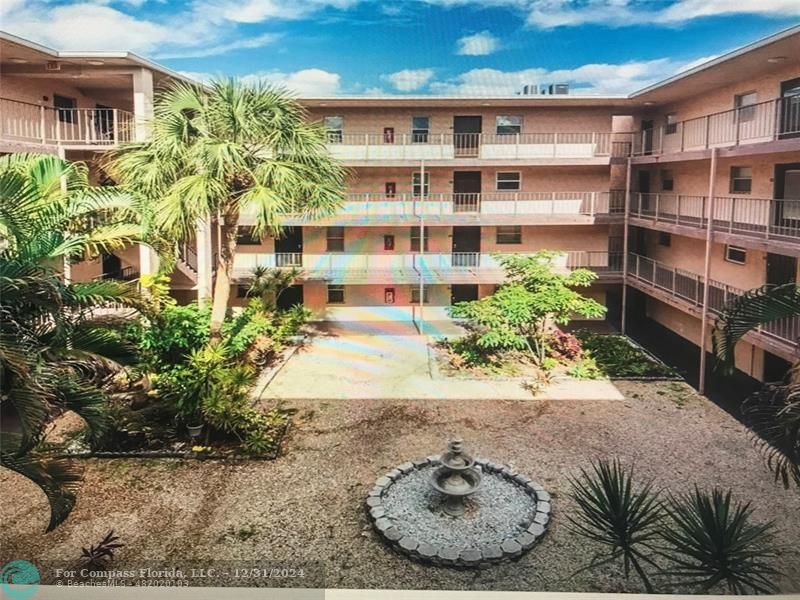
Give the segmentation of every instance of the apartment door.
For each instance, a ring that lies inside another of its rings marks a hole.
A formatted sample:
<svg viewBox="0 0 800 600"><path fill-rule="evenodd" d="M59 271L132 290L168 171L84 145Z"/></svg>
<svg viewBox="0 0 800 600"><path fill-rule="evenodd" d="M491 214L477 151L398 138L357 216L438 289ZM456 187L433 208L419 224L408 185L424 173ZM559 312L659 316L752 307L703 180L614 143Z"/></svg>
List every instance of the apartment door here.
<svg viewBox="0 0 800 600"><path fill-rule="evenodd" d="M276 267L301 266L301 255L303 251L303 236L302 227L286 227L280 237L275 238L274 244L276 257Z"/></svg>
<svg viewBox="0 0 800 600"><path fill-rule="evenodd" d="M781 103L779 108L780 122L779 136L781 139L785 138L800 137L800 78L781 82Z"/></svg>
<svg viewBox="0 0 800 600"><path fill-rule="evenodd" d="M98 140L113 140L114 136L113 109L112 107L100 104L96 104L95 126L95 130Z"/></svg>
<svg viewBox="0 0 800 600"><path fill-rule="evenodd" d="M454 116L453 126L454 138L454 150L455 156L469 157L478 156L480 136L482 129L482 116Z"/></svg>
<svg viewBox="0 0 800 600"><path fill-rule="evenodd" d="M764 352L763 378L765 382L773 382L782 381L787 372L791 368L791 364L785 360L765 350Z"/></svg>
<svg viewBox="0 0 800 600"><path fill-rule="evenodd" d="M646 170L640 170L638 173L638 184L637 188L639 193L638 200L634 199L632 203L632 208L637 206L642 212L651 210L650 203L650 173Z"/></svg>
<svg viewBox="0 0 800 600"><path fill-rule="evenodd" d="M774 181L774 198L780 201L775 203L774 216L774 224L779 234L783 235L798 236L800 232L800 163L792 163L788 164L779 164L775 166Z"/></svg>
<svg viewBox="0 0 800 600"><path fill-rule="evenodd" d="M455 267L475 267L479 266L481 238L481 228L478 226L454 226L452 234L452 265Z"/></svg>
<svg viewBox="0 0 800 600"><path fill-rule="evenodd" d="M478 284L455 284L451 286L451 305L455 304L459 302L473 301L478 299Z"/></svg>
<svg viewBox="0 0 800 600"><path fill-rule="evenodd" d="M102 257L102 274L104 279L109 278L121 278L122 264L120 258L113 254L104 254Z"/></svg>
<svg viewBox="0 0 800 600"><path fill-rule="evenodd" d="M304 300L303 293L303 285L292 285L279 294L276 302L278 309L287 310L295 306L302 305Z"/></svg>
<svg viewBox="0 0 800 600"><path fill-rule="evenodd" d="M779 285L796 282L797 273L797 258L779 254L767 253L767 263L766 284Z"/></svg>
<svg viewBox="0 0 800 600"><path fill-rule="evenodd" d="M646 155L652 154L653 148L654 120L643 120L641 124L642 146L642 153Z"/></svg>
<svg viewBox="0 0 800 600"><path fill-rule="evenodd" d="M481 171L455 171L453 175L453 212L480 212L481 177Z"/></svg>

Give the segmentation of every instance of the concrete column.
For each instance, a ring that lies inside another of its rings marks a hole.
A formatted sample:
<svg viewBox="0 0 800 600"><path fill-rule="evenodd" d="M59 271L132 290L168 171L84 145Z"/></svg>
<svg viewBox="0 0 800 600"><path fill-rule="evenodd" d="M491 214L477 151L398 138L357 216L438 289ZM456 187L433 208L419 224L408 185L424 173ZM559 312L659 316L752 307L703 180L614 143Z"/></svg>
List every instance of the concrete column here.
<svg viewBox="0 0 800 600"><path fill-rule="evenodd" d="M150 70L142 68L134 71L132 75L133 91L133 101L135 126L134 137L134 141L143 141L147 139L148 133L149 123L153 116L153 100L154 96L153 75Z"/></svg>
<svg viewBox="0 0 800 600"><path fill-rule="evenodd" d="M626 334L627 318L627 279L628 265L629 243L629 224L631 175L632 169L631 157L628 156L626 170L625 193L625 202L623 224L623 257L622 266L623 270L622 287L621 328L621 334Z"/></svg>
<svg viewBox="0 0 800 600"><path fill-rule="evenodd" d="M718 148L713 148L711 152L708 192L705 209L706 227L705 248L704 281L702 304L699 376L698 390L701 394L705 393L706 379L706 358L708 326L708 310L711 250L713 239L712 223L714 215L713 207L715 197L717 162Z"/></svg>
<svg viewBox="0 0 800 600"><path fill-rule="evenodd" d="M64 257L63 262L63 280L65 284L69 284L72 282L71 263L69 257ZM67 193L67 181L66 177L62 175L59 181L62 194ZM57 151L58 158L63 161L66 161L65 149L59 145Z"/></svg>
<svg viewBox="0 0 800 600"><path fill-rule="evenodd" d="M203 220L197 222L196 233L197 257L197 283L198 301L201 305L212 298L212 280L213 266L212 262L213 254L211 228L208 222Z"/></svg>

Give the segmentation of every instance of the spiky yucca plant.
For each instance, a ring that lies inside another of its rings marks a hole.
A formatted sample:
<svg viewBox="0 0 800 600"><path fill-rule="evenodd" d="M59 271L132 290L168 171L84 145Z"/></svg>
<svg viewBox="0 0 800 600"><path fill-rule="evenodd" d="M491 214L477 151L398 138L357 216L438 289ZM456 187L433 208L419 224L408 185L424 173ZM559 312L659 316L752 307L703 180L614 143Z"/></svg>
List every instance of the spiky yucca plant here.
<svg viewBox="0 0 800 600"><path fill-rule="evenodd" d="M731 491L724 492L716 488L710 493L695 488L694 493L669 499L666 509L672 523L664 528L662 534L668 545L667 551L660 553L673 565L664 573L677 577L685 583L697 587L699 592L708 593L723 584L729 593L773 593L779 590L774 580L781 573L771 565L771 560L779 555L773 540L773 523L758 524L751 522L752 510L750 503L733 502Z"/></svg>
<svg viewBox="0 0 800 600"><path fill-rule="evenodd" d="M604 546L605 550L598 553L585 569L594 568L622 559L626 578L632 567L650 594L654 589L644 566L656 567L650 557L656 551L659 534L659 524L662 518L662 504L651 482L646 483L635 490L633 483L633 469L627 470L618 460L612 461L600 460L592 463L592 471L581 469L581 475L570 479L572 489L571 496L578 505L578 512L574 515L567 515L570 530L579 535Z"/></svg>

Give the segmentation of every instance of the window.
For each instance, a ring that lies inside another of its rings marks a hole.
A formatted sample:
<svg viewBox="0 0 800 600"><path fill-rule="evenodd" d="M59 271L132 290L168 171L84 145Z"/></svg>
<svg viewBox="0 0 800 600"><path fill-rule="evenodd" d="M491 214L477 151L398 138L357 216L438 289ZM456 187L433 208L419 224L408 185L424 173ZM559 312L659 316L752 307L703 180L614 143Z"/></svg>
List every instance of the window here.
<svg viewBox="0 0 800 600"><path fill-rule="evenodd" d="M237 285L236 290L236 298L247 298L250 290L250 286L246 285Z"/></svg>
<svg viewBox="0 0 800 600"><path fill-rule="evenodd" d="M666 247L671 247L671 234L667 232L659 232L658 241L659 245Z"/></svg>
<svg viewBox="0 0 800 600"><path fill-rule="evenodd" d="M239 226L237 230L237 245L261 245L261 238L255 234L255 228L251 226Z"/></svg>
<svg viewBox="0 0 800 600"><path fill-rule="evenodd" d="M385 182L385 196L388 198L394 198L396 194L396 182Z"/></svg>
<svg viewBox="0 0 800 600"><path fill-rule="evenodd" d="M427 143L430 129L430 117L424 116L412 117L412 143Z"/></svg>
<svg viewBox="0 0 800 600"><path fill-rule="evenodd" d="M323 120L324 127L327 131L328 143L342 143L343 139L343 125L344 119L340 116L326 116Z"/></svg>
<svg viewBox="0 0 800 600"><path fill-rule="evenodd" d="M57 110L58 120L64 123L75 123L75 111L70 109L76 109L76 99L56 94L53 94L53 102L54 106Z"/></svg>
<svg viewBox="0 0 800 600"><path fill-rule="evenodd" d="M671 170L661 170L661 185L662 191L674 191L674 181L673 174Z"/></svg>
<svg viewBox="0 0 800 600"><path fill-rule="evenodd" d="M521 172L497 172L496 177L496 191L519 191L521 188Z"/></svg>
<svg viewBox="0 0 800 600"><path fill-rule="evenodd" d="M726 261L742 265L746 263L746 259L747 253L745 249L737 246L725 245L725 259Z"/></svg>
<svg viewBox="0 0 800 600"><path fill-rule="evenodd" d="M395 235L384 235L384 250L389 251L393 251L395 248Z"/></svg>
<svg viewBox="0 0 800 600"><path fill-rule="evenodd" d="M344 227L338 226L326 227L326 250L329 252L344 252Z"/></svg>
<svg viewBox="0 0 800 600"><path fill-rule="evenodd" d="M496 133L499 135L512 135L521 133L522 127L522 116L496 116Z"/></svg>
<svg viewBox="0 0 800 600"><path fill-rule="evenodd" d="M416 226L410 226L410 250L413 252L420 252L420 227ZM429 232L428 227L424 227L424 251L428 252Z"/></svg>
<svg viewBox="0 0 800 600"><path fill-rule="evenodd" d="M522 231L521 226L498 226L496 229L496 244L521 244L522 240Z"/></svg>
<svg viewBox="0 0 800 600"><path fill-rule="evenodd" d="M345 304L345 290L343 285L327 285L327 304Z"/></svg>
<svg viewBox="0 0 800 600"><path fill-rule="evenodd" d="M730 178L730 193L741 194L748 194L751 192L752 182L752 167L731 167Z"/></svg>
<svg viewBox="0 0 800 600"><path fill-rule="evenodd" d="M665 135L666 134L668 135L677 133L678 125L677 117L676 113L671 113L666 115Z"/></svg>
<svg viewBox="0 0 800 600"><path fill-rule="evenodd" d="M757 98L757 92L748 92L747 93L739 94L734 96L734 106L736 110L736 115L737 121L741 122L752 121L755 117Z"/></svg>
<svg viewBox="0 0 800 600"><path fill-rule="evenodd" d="M430 172L425 172L424 183L424 190L421 184L421 172L416 172L412 174L412 194L415 196L428 196L429 192L430 182Z"/></svg>
<svg viewBox="0 0 800 600"><path fill-rule="evenodd" d="M410 304L420 304L420 290L419 286L411 286L411 297ZM429 299L428 288L424 286L423 291L423 304L429 303Z"/></svg>

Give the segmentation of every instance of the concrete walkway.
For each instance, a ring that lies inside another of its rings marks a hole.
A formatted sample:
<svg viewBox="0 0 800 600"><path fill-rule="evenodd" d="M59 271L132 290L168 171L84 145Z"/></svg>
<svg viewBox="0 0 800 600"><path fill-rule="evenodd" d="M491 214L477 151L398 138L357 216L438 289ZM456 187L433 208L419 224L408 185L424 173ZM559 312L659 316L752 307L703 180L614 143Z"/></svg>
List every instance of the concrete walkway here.
<svg viewBox="0 0 800 600"><path fill-rule="evenodd" d="M418 334L412 323L387 323L324 324L306 346L296 352L261 393L262 399L408 399L497 399L530 400L535 396L518 381L501 381L472 379L432 378L429 366L428 338ZM537 399L564 399L622 400L622 396L611 382L568 380L554 383L536 395ZM431 324L437 335L456 335L461 330L455 324Z"/></svg>

